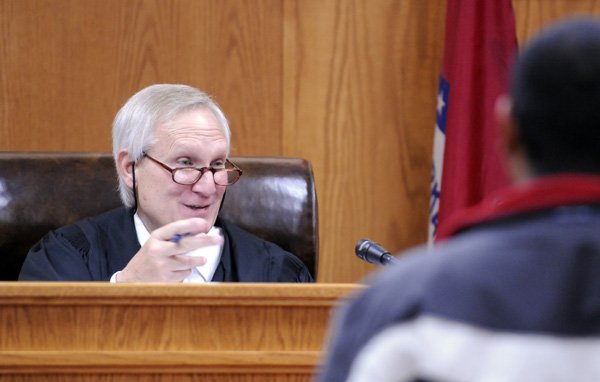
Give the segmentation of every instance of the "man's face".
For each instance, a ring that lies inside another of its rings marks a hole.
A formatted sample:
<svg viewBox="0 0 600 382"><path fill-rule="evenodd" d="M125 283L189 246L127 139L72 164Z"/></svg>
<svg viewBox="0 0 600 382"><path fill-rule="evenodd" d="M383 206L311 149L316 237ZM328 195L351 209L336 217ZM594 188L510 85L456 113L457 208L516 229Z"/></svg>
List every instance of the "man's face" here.
<svg viewBox="0 0 600 382"><path fill-rule="evenodd" d="M171 174L164 168L147 158L142 158L135 167L138 198L138 214L149 232L177 220L194 217L203 218L205 225L202 231L207 232L213 225L216 219L226 186L215 185L212 173L207 172L193 185L183 185L173 182ZM179 167L209 167L214 164L221 164L225 161L227 152L227 143L219 122L210 110L203 108L186 112L172 120L158 125L155 131L155 145L146 153L154 158L172 168Z"/></svg>

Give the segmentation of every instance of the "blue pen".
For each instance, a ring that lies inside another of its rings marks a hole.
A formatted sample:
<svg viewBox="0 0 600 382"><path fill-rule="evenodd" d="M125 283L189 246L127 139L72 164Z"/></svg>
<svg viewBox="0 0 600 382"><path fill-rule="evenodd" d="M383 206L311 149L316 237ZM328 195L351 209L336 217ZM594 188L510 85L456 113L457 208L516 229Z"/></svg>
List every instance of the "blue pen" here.
<svg viewBox="0 0 600 382"><path fill-rule="evenodd" d="M168 240L172 242L173 242L177 244L182 238L187 236L191 236L193 234L190 232L186 232L188 233L179 234L175 234Z"/></svg>

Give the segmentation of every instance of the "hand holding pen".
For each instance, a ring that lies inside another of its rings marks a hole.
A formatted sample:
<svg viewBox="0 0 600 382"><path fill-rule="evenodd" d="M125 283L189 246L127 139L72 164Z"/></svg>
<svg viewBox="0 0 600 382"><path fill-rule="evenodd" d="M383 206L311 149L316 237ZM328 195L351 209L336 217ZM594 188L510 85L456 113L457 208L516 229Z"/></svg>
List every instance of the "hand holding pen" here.
<svg viewBox="0 0 600 382"><path fill-rule="evenodd" d="M184 254L198 248L221 244L223 239L219 236L207 235L201 232L202 220L197 218L192 218L173 222L153 231L148 240L126 266L117 276L117 282L180 282L190 275L192 268L205 264L206 260L203 256L195 257L188 256Z"/></svg>

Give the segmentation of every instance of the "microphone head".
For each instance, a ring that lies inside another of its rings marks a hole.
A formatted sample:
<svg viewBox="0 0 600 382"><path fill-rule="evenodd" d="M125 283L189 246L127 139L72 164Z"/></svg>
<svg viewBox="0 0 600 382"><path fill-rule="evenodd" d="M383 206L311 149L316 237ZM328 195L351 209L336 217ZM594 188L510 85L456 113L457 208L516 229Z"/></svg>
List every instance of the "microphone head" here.
<svg viewBox="0 0 600 382"><path fill-rule="evenodd" d="M355 255L361 259L365 261L367 261L365 255L370 245L371 241L367 239L360 239L355 246Z"/></svg>
<svg viewBox="0 0 600 382"><path fill-rule="evenodd" d="M382 260L385 255L391 254L377 243L367 239L360 239L357 243L355 247L355 252L356 256L365 261L370 263L379 264L383 264Z"/></svg>
<svg viewBox="0 0 600 382"><path fill-rule="evenodd" d="M358 241L355 246L355 253L358 255L364 245L368 245L368 242L371 240L366 239L362 239Z"/></svg>

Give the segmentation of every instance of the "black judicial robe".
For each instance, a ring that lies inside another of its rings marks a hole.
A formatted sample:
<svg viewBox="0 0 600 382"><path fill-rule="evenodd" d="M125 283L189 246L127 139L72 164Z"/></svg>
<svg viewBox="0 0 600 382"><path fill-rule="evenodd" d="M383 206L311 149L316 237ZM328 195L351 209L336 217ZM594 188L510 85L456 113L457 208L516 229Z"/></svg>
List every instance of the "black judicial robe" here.
<svg viewBox="0 0 600 382"><path fill-rule="evenodd" d="M88 218L48 233L29 251L21 270L18 280L27 281L109 281L114 273L123 269L140 248L134 225L132 213L123 206L97 216ZM223 252L212 281L223 282L313 282L312 278L304 263L295 256L274 244L261 239L240 228L224 219L218 218L215 226L222 228L224 236Z"/></svg>

